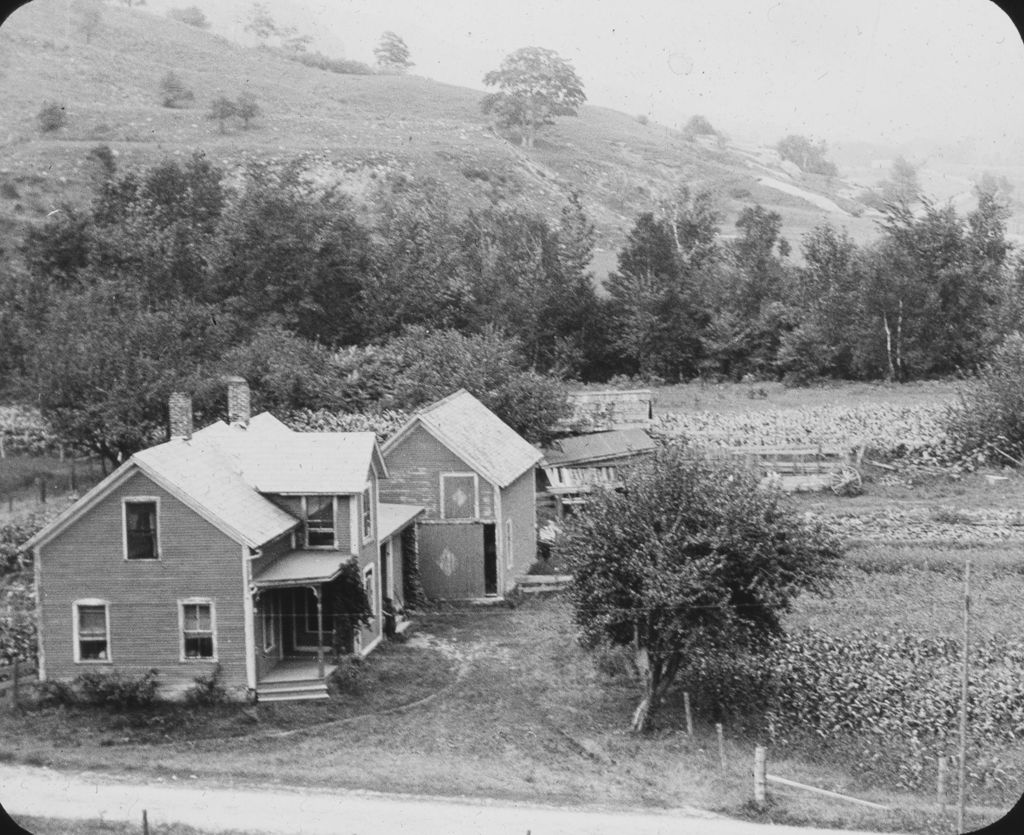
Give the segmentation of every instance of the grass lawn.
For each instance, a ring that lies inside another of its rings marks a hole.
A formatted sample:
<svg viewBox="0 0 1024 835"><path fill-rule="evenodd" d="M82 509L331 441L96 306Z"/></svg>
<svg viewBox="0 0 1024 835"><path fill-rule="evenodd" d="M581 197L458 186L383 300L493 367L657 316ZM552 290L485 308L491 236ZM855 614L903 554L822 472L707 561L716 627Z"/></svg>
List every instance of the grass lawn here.
<svg viewBox="0 0 1024 835"><path fill-rule="evenodd" d="M95 459L73 461L69 457L62 460L56 456L8 455L0 460L0 524L31 512L38 512L63 503L72 492L72 469L74 473L75 494L81 495L104 477L99 460ZM38 483L41 478L46 484L46 503L41 503Z"/></svg>
<svg viewBox="0 0 1024 835"><path fill-rule="evenodd" d="M139 822L100 820L73 820L58 818L22 815L17 817L16 822L32 835L139 835L142 831L140 811ZM150 819L147 824L150 835L208 835L209 831L178 823L164 823ZM217 835L256 835L252 830L216 830Z"/></svg>

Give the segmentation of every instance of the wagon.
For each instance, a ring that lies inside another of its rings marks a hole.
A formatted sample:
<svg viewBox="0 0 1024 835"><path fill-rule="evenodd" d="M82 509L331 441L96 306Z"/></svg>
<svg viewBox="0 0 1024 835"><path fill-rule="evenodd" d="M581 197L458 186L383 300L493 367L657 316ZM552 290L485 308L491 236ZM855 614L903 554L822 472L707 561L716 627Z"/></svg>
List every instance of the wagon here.
<svg viewBox="0 0 1024 835"><path fill-rule="evenodd" d="M756 446L729 448L728 453L751 470L756 470L765 478L780 480L782 489L787 492L808 491L830 489L838 495L855 495L861 491L862 481L859 467L863 453L863 445L854 453L840 446L813 445L784 445L780 446Z"/></svg>

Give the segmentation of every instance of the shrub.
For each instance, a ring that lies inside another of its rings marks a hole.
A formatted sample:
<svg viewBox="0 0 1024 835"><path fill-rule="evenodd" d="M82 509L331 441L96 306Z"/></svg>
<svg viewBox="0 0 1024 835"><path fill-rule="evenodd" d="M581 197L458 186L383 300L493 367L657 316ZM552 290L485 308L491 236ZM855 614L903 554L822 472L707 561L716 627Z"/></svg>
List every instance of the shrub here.
<svg viewBox="0 0 1024 835"><path fill-rule="evenodd" d="M170 9L167 13L168 17L179 22L202 29L209 29L210 23L201 9L195 6L190 7Z"/></svg>
<svg viewBox="0 0 1024 835"><path fill-rule="evenodd" d="M113 707L119 709L137 709L151 705L155 700L158 686L156 669L151 669L139 676L129 676L119 673L88 672L77 676L73 683L81 702L92 705Z"/></svg>
<svg viewBox="0 0 1024 835"><path fill-rule="evenodd" d="M161 79L160 87L162 106L169 108L178 107L194 100L194 92L188 88L180 77L172 71L168 71Z"/></svg>
<svg viewBox="0 0 1024 835"><path fill-rule="evenodd" d="M66 108L62 103L52 102L45 102L37 115L37 119L41 132L53 132L65 126L67 122Z"/></svg>
<svg viewBox="0 0 1024 835"><path fill-rule="evenodd" d="M318 52L305 52L282 49L274 50L283 57L314 68L339 74L371 75L375 73L369 65L359 61L340 58L331 58Z"/></svg>
<svg viewBox="0 0 1024 835"><path fill-rule="evenodd" d="M190 705L197 706L210 706L220 704L226 701L227 695L226 689L221 683L221 668L218 663L213 671L206 675L201 675L194 678L194 685L185 694L185 702Z"/></svg>
<svg viewBox="0 0 1024 835"><path fill-rule="evenodd" d="M1018 333L1007 337L994 353L991 361L978 375L977 379L962 389L958 404L948 408L942 421L946 436L961 456L1002 464L1015 460L1019 464L1024 461L1024 387L1020 384L1024 376L1024 337Z"/></svg>

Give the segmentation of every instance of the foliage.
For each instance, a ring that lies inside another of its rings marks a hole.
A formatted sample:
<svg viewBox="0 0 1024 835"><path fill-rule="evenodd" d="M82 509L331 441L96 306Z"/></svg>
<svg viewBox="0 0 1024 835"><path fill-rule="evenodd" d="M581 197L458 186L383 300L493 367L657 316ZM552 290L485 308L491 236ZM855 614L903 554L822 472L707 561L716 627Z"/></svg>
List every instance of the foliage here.
<svg viewBox="0 0 1024 835"><path fill-rule="evenodd" d="M58 441L36 408L21 406L0 406L0 443L3 447L5 455L21 453L38 455L57 449Z"/></svg>
<svg viewBox="0 0 1024 835"><path fill-rule="evenodd" d="M169 108L176 108L194 100L194 92L188 88L180 77L172 71L168 71L160 80L160 89L162 106Z"/></svg>
<svg viewBox="0 0 1024 835"><path fill-rule="evenodd" d="M943 418L943 427L953 446L961 455L970 456L999 465L1016 462L1018 467L1024 460L1024 338L1019 334L1012 334L997 348L990 362L979 373L976 379L969 382L962 389L958 403L949 408Z"/></svg>
<svg viewBox="0 0 1024 835"><path fill-rule="evenodd" d="M559 380L522 369L523 364L517 343L491 329L469 336L453 331L431 331L414 326L388 344L387 349L394 358L396 373L390 404L397 409L411 410L449 395L461 388L466 389L529 442L544 442L550 438L558 421L568 416L569 410L566 388Z"/></svg>
<svg viewBox="0 0 1024 835"><path fill-rule="evenodd" d="M499 69L488 72L483 78L485 86L498 88L498 92L487 94L481 104L484 113L494 114L500 127L519 130L523 146L533 148L538 129L553 123L556 116L574 116L586 100L582 84L571 64L552 50L536 47L525 47L514 52L504 58Z"/></svg>
<svg viewBox="0 0 1024 835"><path fill-rule="evenodd" d="M824 529L801 519L776 493L760 489L756 478L746 471L700 458L681 447L668 447L624 475L622 491L600 491L570 519L555 546L574 579L568 590L582 644L589 647L612 645L633 648L643 684L642 698L633 719L633 730L645 731L663 695L682 666L698 651L724 647L756 646L780 630L780 616L802 590L824 590L837 570L841 547Z"/></svg>
<svg viewBox="0 0 1024 835"><path fill-rule="evenodd" d="M211 101L209 110L207 114L208 119L218 121L220 133L226 133L226 124L228 120L238 115L236 103L225 96L220 96Z"/></svg>
<svg viewBox="0 0 1024 835"><path fill-rule="evenodd" d="M690 118L683 127L683 133L686 138L691 139L697 136L718 136L719 134L713 127L708 119L702 115L697 114L690 117Z"/></svg>
<svg viewBox="0 0 1024 835"><path fill-rule="evenodd" d="M393 31L386 31L382 34L379 44L374 48L374 53L378 67L385 71L403 73L413 66L408 48L403 39Z"/></svg>
<svg viewBox="0 0 1024 835"><path fill-rule="evenodd" d="M67 122L67 117L66 108L64 104L56 102L45 102L38 113L36 118L41 131L46 133L55 131L65 126Z"/></svg>
<svg viewBox="0 0 1024 835"><path fill-rule="evenodd" d="M90 672L82 673L73 680L72 687L76 698L75 702L123 710L133 710L147 707L155 701L158 687L158 670L151 669L137 676L132 676L116 672Z"/></svg>
<svg viewBox="0 0 1024 835"><path fill-rule="evenodd" d="M368 65L359 61L341 58L332 58L318 52L300 51L299 52L282 50L280 54L288 59L314 68L339 74L360 75L368 75L373 74L373 69Z"/></svg>
<svg viewBox="0 0 1024 835"><path fill-rule="evenodd" d="M334 613L333 634L335 655L342 655L354 652L354 636L361 626L369 626L372 622L373 611L366 594L357 560L353 557L343 564L340 574L325 590L325 594L330 596L330 602L326 604Z"/></svg>
<svg viewBox="0 0 1024 835"><path fill-rule="evenodd" d="M0 577L25 570L32 564L32 557L31 552L23 550L24 544L42 528L48 520L42 514L29 514L28 516L0 525Z"/></svg>
<svg viewBox="0 0 1024 835"><path fill-rule="evenodd" d="M252 120L261 114L261 110L259 107L253 94L246 92L239 95L235 103L235 115L242 119L243 123L243 129L248 129Z"/></svg>
<svg viewBox="0 0 1024 835"><path fill-rule="evenodd" d="M169 9L167 12L168 17L179 22L201 29L209 29L211 24L201 9L196 6Z"/></svg>
<svg viewBox="0 0 1024 835"><path fill-rule="evenodd" d="M193 679L194 685L185 692L185 703L193 706L210 706L224 703L227 699L227 692L221 681L221 667L218 663L210 673L197 676Z"/></svg>
<svg viewBox="0 0 1024 835"><path fill-rule="evenodd" d="M272 16L266 3L260 2L253 2L249 10L249 14L243 30L255 36L262 45L266 44L270 37L278 34L278 28Z"/></svg>
<svg viewBox="0 0 1024 835"><path fill-rule="evenodd" d="M918 168L902 156L898 156L893 162L890 171L889 177L878 184L883 203L907 206L919 200L922 194L918 173Z"/></svg>
<svg viewBox="0 0 1024 835"><path fill-rule="evenodd" d="M38 647L37 628L35 615L36 601L34 589L30 579L23 576L23 570L4 578L4 582L0 584L0 661L10 663L16 660L30 662L36 660ZM7 547L0 542L0 560ZM0 564L0 577L4 573L2 564ZM0 536L4 534L4 529L0 527Z"/></svg>
<svg viewBox="0 0 1024 835"><path fill-rule="evenodd" d="M792 134L785 137L776 144L776 149L784 160L789 160L798 166L802 171L832 177L838 175L838 170L835 164L826 158L827 149L826 143L822 140L815 143L810 139L800 135Z"/></svg>
<svg viewBox="0 0 1024 835"><path fill-rule="evenodd" d="M697 709L713 720L744 718L747 732L766 735L774 746L800 745L857 751L848 760L856 770L910 789L925 789L924 773L939 755L950 755L957 745L962 647L957 640L906 633L854 629L840 636L807 630L776 638L757 653L695 652L682 673ZM1024 697L1018 685L1024 665L1024 644L1011 638L989 637L972 641L968 713L972 743L986 750L1016 744L1024 730Z"/></svg>
<svg viewBox="0 0 1024 835"><path fill-rule="evenodd" d="M301 409L283 413L282 419L292 430L302 432L374 432L378 442L382 444L409 420L411 413L392 410L370 413L359 413L341 412L324 409Z"/></svg>

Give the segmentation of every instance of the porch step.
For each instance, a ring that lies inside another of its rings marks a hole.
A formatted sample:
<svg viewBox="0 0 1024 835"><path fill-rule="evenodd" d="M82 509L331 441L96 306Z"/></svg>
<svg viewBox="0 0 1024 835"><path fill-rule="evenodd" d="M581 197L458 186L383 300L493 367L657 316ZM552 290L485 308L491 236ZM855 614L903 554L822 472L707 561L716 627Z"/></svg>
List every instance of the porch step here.
<svg viewBox="0 0 1024 835"><path fill-rule="evenodd" d="M257 691L258 702L329 699L329 695L325 681L317 679L265 683L258 686Z"/></svg>

